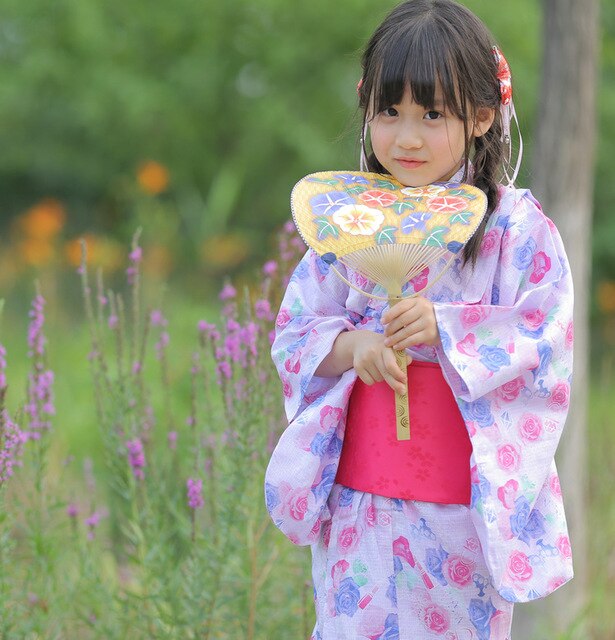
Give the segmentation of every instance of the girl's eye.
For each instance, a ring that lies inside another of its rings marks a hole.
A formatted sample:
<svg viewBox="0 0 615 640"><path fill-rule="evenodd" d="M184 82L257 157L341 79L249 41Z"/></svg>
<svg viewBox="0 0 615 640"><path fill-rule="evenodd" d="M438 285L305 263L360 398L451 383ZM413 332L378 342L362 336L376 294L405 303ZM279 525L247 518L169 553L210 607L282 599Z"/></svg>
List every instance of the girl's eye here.
<svg viewBox="0 0 615 640"><path fill-rule="evenodd" d="M436 120L442 117L441 113L437 111L431 110L426 113L424 117L428 120Z"/></svg>
<svg viewBox="0 0 615 640"><path fill-rule="evenodd" d="M398 111L393 107L386 107L382 112L385 116L394 117L398 115Z"/></svg>

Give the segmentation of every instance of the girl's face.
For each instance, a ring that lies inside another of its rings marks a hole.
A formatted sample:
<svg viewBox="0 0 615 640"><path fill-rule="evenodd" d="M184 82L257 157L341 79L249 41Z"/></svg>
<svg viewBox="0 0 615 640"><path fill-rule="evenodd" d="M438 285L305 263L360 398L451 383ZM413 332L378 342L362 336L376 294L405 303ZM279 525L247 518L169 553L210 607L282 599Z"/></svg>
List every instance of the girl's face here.
<svg viewBox="0 0 615 640"><path fill-rule="evenodd" d="M387 108L374 116L370 123L371 146L379 162L393 177L406 186L419 187L435 182L448 180L460 167L464 156L465 142L463 121L444 109L441 92L436 91L433 111L413 102L410 92L406 89L401 102ZM477 124L470 131L472 136L482 135L489 127L493 119L492 117L485 129L484 123Z"/></svg>

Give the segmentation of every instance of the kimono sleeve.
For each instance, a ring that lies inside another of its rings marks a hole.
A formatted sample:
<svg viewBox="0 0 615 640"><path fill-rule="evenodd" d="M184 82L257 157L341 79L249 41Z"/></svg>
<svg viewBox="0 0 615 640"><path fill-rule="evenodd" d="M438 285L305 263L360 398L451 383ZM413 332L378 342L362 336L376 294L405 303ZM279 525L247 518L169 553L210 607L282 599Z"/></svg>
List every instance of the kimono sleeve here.
<svg viewBox="0 0 615 640"><path fill-rule="evenodd" d="M434 307L442 344L438 349L438 355L444 374L457 397L466 402L472 402L503 385L510 384L530 370L536 379L553 358L565 353L564 343L571 337L573 296L570 270L562 242L555 226L542 212L539 205L528 192L519 201L502 236L500 249L499 264L489 300L469 305L436 303ZM478 261L475 270L482 267Z"/></svg>
<svg viewBox="0 0 615 640"><path fill-rule="evenodd" d="M436 314L442 338L439 356L445 375L455 394L472 442L471 472L472 492L470 509L494 586L506 600L523 602L545 596L572 578L572 565L567 528L554 458L568 412L572 374L572 337L573 295L571 274L561 239L553 223L543 215L535 200L526 193L511 214L508 226L502 235L498 265L491 290L491 304L461 305L437 305Z"/></svg>
<svg viewBox="0 0 615 640"><path fill-rule="evenodd" d="M357 375L352 368L341 376L329 378L316 376L315 371L328 353L340 332L355 329L355 322L361 318L345 309L349 287L312 252L308 251L292 275L276 321L276 333L272 348L272 357L282 382L286 413L289 423L273 452L265 476L265 495L267 508L275 525L295 544L311 544L317 539L322 524L328 517L327 502L337 471L341 451L348 399Z"/></svg>

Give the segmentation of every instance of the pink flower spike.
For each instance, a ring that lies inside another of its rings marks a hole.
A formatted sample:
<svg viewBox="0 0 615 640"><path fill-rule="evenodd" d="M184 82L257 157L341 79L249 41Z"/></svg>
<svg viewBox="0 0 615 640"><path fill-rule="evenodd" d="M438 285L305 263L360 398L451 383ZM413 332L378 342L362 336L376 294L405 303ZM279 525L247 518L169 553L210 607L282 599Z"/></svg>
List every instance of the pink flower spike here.
<svg viewBox="0 0 615 640"><path fill-rule="evenodd" d="M221 291L219 295L219 299L223 301L229 300L235 298L237 293L235 288L229 283L226 283Z"/></svg>
<svg viewBox="0 0 615 640"><path fill-rule="evenodd" d="M271 276L275 274L277 272L278 266L277 262L273 260L271 260L266 262L263 266L263 274L266 276Z"/></svg>
<svg viewBox="0 0 615 640"><path fill-rule="evenodd" d="M202 480L189 478L187 481L187 492L188 506L195 510L199 508L203 507L204 503L202 492Z"/></svg>

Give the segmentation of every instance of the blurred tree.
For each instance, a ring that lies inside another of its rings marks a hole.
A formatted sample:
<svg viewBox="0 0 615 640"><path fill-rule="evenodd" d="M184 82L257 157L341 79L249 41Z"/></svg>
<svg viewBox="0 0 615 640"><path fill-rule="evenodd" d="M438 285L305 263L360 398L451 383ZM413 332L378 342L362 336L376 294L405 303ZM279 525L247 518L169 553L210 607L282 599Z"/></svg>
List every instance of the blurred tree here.
<svg viewBox="0 0 615 640"><path fill-rule="evenodd" d="M571 265L575 289L575 379L571 395L569 416L558 456L575 559L575 580L541 604L518 609L517 621L518 637L531 639L544 623L545 610L555 627L566 630L581 613L587 598L587 545L586 541L587 499L587 420L589 324L588 310L591 273L591 241L594 175L594 158L596 123L596 81L598 42L598 0L545 0L544 7L542 81L534 151L532 188L550 217L555 221L563 237Z"/></svg>

